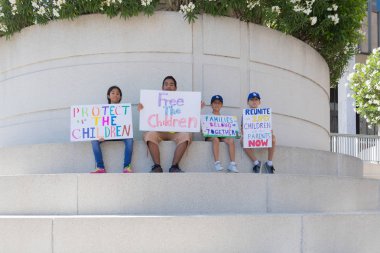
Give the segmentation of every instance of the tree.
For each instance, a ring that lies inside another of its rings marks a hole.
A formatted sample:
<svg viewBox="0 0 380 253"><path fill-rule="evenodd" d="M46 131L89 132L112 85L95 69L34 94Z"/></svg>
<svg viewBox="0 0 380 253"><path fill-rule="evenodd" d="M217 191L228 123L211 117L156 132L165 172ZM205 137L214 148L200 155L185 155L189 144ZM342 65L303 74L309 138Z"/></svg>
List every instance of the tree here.
<svg viewBox="0 0 380 253"><path fill-rule="evenodd" d="M371 55L369 55L367 59L365 64L357 63L354 67L355 72L351 74L348 79L350 88L353 92L352 96L355 100L356 111L363 117L364 117L369 124L376 125L380 125L380 48L378 48L373 50Z"/></svg>

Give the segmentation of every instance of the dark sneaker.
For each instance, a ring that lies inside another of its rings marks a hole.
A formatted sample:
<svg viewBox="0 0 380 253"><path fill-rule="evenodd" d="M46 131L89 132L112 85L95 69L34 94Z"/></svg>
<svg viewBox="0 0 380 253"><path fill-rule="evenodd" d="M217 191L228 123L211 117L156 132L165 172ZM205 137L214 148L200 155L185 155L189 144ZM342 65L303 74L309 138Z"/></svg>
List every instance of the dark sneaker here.
<svg viewBox="0 0 380 253"><path fill-rule="evenodd" d="M253 166L253 173L260 173L261 163L261 162L260 160L258 164Z"/></svg>
<svg viewBox="0 0 380 253"><path fill-rule="evenodd" d="M161 164L154 164L152 167L151 171L149 172L154 173L162 173L163 171L163 170L160 165Z"/></svg>
<svg viewBox="0 0 380 253"><path fill-rule="evenodd" d="M268 174L274 174L275 169L274 168L273 166L268 165L268 164L266 161L263 167L263 172L261 173Z"/></svg>
<svg viewBox="0 0 380 253"><path fill-rule="evenodd" d="M170 173L183 173L183 172L179 167L178 165L172 165L170 169L169 170Z"/></svg>

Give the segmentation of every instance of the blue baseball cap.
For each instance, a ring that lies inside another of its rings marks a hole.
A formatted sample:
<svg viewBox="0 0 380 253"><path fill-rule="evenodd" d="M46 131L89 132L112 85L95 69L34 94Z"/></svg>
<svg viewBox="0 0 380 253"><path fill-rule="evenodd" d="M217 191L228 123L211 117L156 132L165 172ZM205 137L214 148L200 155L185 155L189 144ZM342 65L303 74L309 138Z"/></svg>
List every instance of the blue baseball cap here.
<svg viewBox="0 0 380 253"><path fill-rule="evenodd" d="M247 101L254 98L258 98L260 100L261 99L260 94L256 92L253 92L249 94L247 100Z"/></svg>
<svg viewBox="0 0 380 253"><path fill-rule="evenodd" d="M211 101L211 105L215 100L219 100L222 104L223 103L223 99L222 96L218 95L213 95L215 96L212 96Z"/></svg>

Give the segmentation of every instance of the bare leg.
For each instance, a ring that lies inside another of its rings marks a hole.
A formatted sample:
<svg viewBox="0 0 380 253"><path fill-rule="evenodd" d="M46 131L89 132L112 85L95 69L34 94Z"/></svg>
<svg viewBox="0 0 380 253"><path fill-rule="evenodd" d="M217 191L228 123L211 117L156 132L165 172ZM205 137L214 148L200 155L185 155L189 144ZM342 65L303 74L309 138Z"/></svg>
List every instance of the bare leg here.
<svg viewBox="0 0 380 253"><path fill-rule="evenodd" d="M273 158L275 150L276 140L276 138L273 134L272 139L272 147L270 148L268 148L268 159L269 161L273 161Z"/></svg>
<svg viewBox="0 0 380 253"><path fill-rule="evenodd" d="M243 141L244 141L242 137L241 140L241 145L243 149L246 154L251 160L251 161L255 161L258 160L254 154L254 149L246 148L243 147Z"/></svg>
<svg viewBox="0 0 380 253"><path fill-rule="evenodd" d="M180 161L182 158L182 157L186 150L188 145L188 142L184 142L182 143L178 145L177 145L174 155L172 163L174 165L178 165Z"/></svg>
<svg viewBox="0 0 380 253"><path fill-rule="evenodd" d="M255 155L254 154L254 150L249 148L245 148L243 149L244 151L251 160L252 161L256 161L257 159Z"/></svg>
<svg viewBox="0 0 380 253"><path fill-rule="evenodd" d="M214 161L219 161L219 142L220 144L219 138L211 138L212 140L212 144L214 159Z"/></svg>
<svg viewBox="0 0 380 253"><path fill-rule="evenodd" d="M235 160L235 148L234 139L230 138L226 138L222 140L228 145L229 154L231 163L232 162L236 161Z"/></svg>
<svg viewBox="0 0 380 253"><path fill-rule="evenodd" d="M160 164L160 153L158 145L152 142L149 142L147 143L149 151L151 155L152 159L155 165L156 164Z"/></svg>

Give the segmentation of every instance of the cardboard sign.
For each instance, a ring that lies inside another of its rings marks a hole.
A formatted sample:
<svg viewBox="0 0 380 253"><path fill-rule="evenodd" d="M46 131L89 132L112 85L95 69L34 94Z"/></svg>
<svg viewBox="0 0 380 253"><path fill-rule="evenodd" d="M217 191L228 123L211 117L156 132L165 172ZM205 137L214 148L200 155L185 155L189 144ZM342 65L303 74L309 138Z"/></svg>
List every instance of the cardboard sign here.
<svg viewBox="0 0 380 253"><path fill-rule="evenodd" d="M244 134L244 139L243 148L267 148L272 147L272 127L271 108L257 108L253 109L252 108L248 109L243 109L243 119L242 126Z"/></svg>
<svg viewBox="0 0 380 253"><path fill-rule="evenodd" d="M98 105L82 105L72 106L70 111L71 115L71 141L86 141L97 140L101 137L107 140L114 139L122 139L133 138L132 113L131 108L131 104L102 104Z"/></svg>
<svg viewBox="0 0 380 253"><path fill-rule="evenodd" d="M200 120L201 98L200 92L187 92L155 90L141 90L140 95L140 101L144 108L140 112L140 131L182 132L200 132Z"/></svg>
<svg viewBox="0 0 380 253"><path fill-rule="evenodd" d="M236 116L216 115L201 115L202 125L202 133L204 137L217 137L236 138L240 138L240 133L239 128L238 121Z"/></svg>

